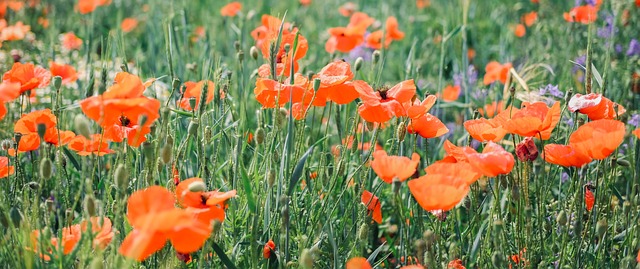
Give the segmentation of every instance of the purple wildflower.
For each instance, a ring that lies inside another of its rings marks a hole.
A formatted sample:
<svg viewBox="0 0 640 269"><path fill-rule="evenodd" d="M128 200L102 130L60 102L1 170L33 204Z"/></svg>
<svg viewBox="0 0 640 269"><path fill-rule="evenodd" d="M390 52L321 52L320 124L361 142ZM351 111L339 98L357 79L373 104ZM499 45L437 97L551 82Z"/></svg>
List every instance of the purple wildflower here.
<svg viewBox="0 0 640 269"><path fill-rule="evenodd" d="M557 85L548 84L548 85L543 88L541 88L539 89L539 93L541 96L546 94L548 93L552 96L557 98L561 98L564 97L564 93L561 91L559 89Z"/></svg>
<svg viewBox="0 0 640 269"><path fill-rule="evenodd" d="M607 39L612 37L618 30L615 26L614 19L614 17L610 14L606 14L604 20L606 24L602 27L597 29L597 35L598 37Z"/></svg>
<svg viewBox="0 0 640 269"><path fill-rule="evenodd" d="M633 126L637 128L640 126L640 114L634 113L628 121L628 124Z"/></svg>
<svg viewBox="0 0 640 269"><path fill-rule="evenodd" d="M639 43L637 39L632 39L629 44L629 47L626 53L627 56L636 56L640 55L640 41Z"/></svg>

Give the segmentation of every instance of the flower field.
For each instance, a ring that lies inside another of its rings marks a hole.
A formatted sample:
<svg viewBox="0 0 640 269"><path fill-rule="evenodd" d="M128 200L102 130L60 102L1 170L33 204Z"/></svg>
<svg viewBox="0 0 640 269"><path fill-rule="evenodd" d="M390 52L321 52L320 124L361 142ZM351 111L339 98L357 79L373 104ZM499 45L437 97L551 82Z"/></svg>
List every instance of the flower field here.
<svg viewBox="0 0 640 269"><path fill-rule="evenodd" d="M356 0L258 0L226 1L184 0L0 0L0 243L0 268L404 268L640 268L640 0Z"/></svg>

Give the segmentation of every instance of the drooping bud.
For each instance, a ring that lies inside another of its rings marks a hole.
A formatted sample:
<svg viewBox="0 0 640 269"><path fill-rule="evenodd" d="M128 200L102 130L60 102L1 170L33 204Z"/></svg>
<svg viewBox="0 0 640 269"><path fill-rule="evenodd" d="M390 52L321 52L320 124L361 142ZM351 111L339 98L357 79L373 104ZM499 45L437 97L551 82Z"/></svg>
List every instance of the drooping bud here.
<svg viewBox="0 0 640 269"><path fill-rule="evenodd" d="M375 50L372 54L372 60L374 64L377 64L380 59L381 53L379 50Z"/></svg>
<svg viewBox="0 0 640 269"><path fill-rule="evenodd" d="M356 72L360 70L361 70L361 69L363 65L363 61L364 61L362 57L358 57L355 61L354 66L354 68Z"/></svg>
<svg viewBox="0 0 640 269"><path fill-rule="evenodd" d="M606 232L608 228L608 224L606 219L601 219L596 223L596 227L595 232L597 237L601 238Z"/></svg>
<svg viewBox="0 0 640 269"><path fill-rule="evenodd" d="M50 159L49 158L45 158L41 161L39 169L40 170L40 174L44 179L48 179L51 177L52 171L52 163Z"/></svg>
<svg viewBox="0 0 640 269"><path fill-rule="evenodd" d="M52 80L52 84L54 88L54 89L59 90L61 88L62 82L62 78L59 76L54 76Z"/></svg>
<svg viewBox="0 0 640 269"><path fill-rule="evenodd" d="M97 207L95 198L91 195L86 195L83 204L83 206L85 213L88 217L92 217L97 215Z"/></svg>
<svg viewBox="0 0 640 269"><path fill-rule="evenodd" d="M47 129L46 125L42 123L38 123L37 126L37 132L41 139L44 139L44 135L45 135Z"/></svg>
<svg viewBox="0 0 640 269"><path fill-rule="evenodd" d="M250 49L250 56L255 60L259 59L258 58L258 49L254 46L253 45Z"/></svg>
<svg viewBox="0 0 640 269"><path fill-rule="evenodd" d="M516 155L520 161L527 162L531 162L535 160L538 156L539 155L538 150L532 137L526 137L525 139L516 145L516 150L515 148Z"/></svg>
<svg viewBox="0 0 640 269"><path fill-rule="evenodd" d="M199 124L198 120L194 119L192 119L189 124L188 129L188 133L190 136L194 136L197 135L197 131L198 131Z"/></svg>

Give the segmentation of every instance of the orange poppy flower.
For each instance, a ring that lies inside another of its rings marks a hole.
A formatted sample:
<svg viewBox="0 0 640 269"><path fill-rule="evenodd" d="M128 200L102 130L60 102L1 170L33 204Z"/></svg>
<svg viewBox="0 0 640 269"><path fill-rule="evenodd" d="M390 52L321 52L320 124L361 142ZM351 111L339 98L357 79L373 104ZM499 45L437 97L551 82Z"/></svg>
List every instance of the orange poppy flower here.
<svg viewBox="0 0 640 269"><path fill-rule="evenodd" d="M380 179L390 184L396 179L402 182L412 176L415 172L419 163L420 157L417 153L413 153L411 159L403 156L390 156L383 150L378 150L373 153L373 161L371 161L371 167Z"/></svg>
<svg viewBox="0 0 640 269"><path fill-rule="evenodd" d="M278 18L266 14L262 16L261 21L262 25L259 26L252 31L251 35L256 42L256 47L261 49L264 47L263 43L276 39L278 35L281 24L282 26L282 35L284 36L297 31L297 28L290 29L292 24L286 22L283 24L281 20ZM268 58L264 53L262 57ZM269 44L266 45L268 50Z"/></svg>
<svg viewBox="0 0 640 269"><path fill-rule="evenodd" d="M583 6L579 6L572 8L570 12L566 12L562 15L567 22L578 22L582 24L589 24L597 20L597 16L598 8L590 5L585 5Z"/></svg>
<svg viewBox="0 0 640 269"><path fill-rule="evenodd" d="M568 107L571 112L578 112L587 115L591 120L608 119L613 119L620 115L624 114L626 110L622 105L618 104L599 94L592 93L586 95L576 94L571 98L568 104Z"/></svg>
<svg viewBox="0 0 640 269"><path fill-rule="evenodd" d="M191 253L201 248L211 233L211 225L200 221L196 218L196 214L183 209L174 208L175 200L174 195L165 188L158 186L153 186L133 193L129 198L127 204L127 219L134 229L127 235L119 249L120 253L126 257L140 261L144 260L157 251L163 248L168 239L176 251L182 253Z"/></svg>
<svg viewBox="0 0 640 269"><path fill-rule="evenodd" d="M203 81L197 82L193 82L189 81L184 83L185 89L182 98L178 101L178 105L182 108L188 111L198 108L200 103L201 93L204 87L205 83L207 84L207 94L206 98L205 103L206 104L210 103L214 98L215 84L211 81ZM192 108L189 103L189 98L195 98L195 108Z"/></svg>
<svg viewBox="0 0 640 269"><path fill-rule="evenodd" d="M550 163L555 164L566 167L581 167L588 163L592 161L591 157L580 151L578 151L571 145L548 144L544 146L544 155L545 161Z"/></svg>
<svg viewBox="0 0 640 269"><path fill-rule="evenodd" d="M606 158L623 142L625 133L626 132L624 123L616 120L602 119L587 123L579 127L569 138L569 144L579 151L596 160L601 160Z"/></svg>
<svg viewBox="0 0 640 269"><path fill-rule="evenodd" d="M52 77L59 76L62 78L62 84L66 85L75 82L78 78L78 76L76 70L70 65L62 64L58 64L54 62L49 62L50 71L52 76Z"/></svg>
<svg viewBox="0 0 640 269"><path fill-rule="evenodd" d="M37 126L42 125L45 131L43 137L45 142L55 145L66 145L75 135L73 132L65 131L60 132L56 127L56 118L48 108L44 110L35 111L25 115L15 123L14 132L22 134L18 146L18 151L21 152L31 151L39 148L41 141Z"/></svg>
<svg viewBox="0 0 640 269"><path fill-rule="evenodd" d="M12 69L3 74L3 82L7 82L20 83L21 87L19 92L21 93L38 88L42 88L48 86L51 77L51 73L45 69L39 66L35 66L31 63L23 64L19 62L13 64Z"/></svg>
<svg viewBox="0 0 640 269"><path fill-rule="evenodd" d="M4 82L0 83L0 120L2 120L5 116L8 111L5 105L5 102L9 102L19 97L20 93L20 83Z"/></svg>
<svg viewBox="0 0 640 269"><path fill-rule="evenodd" d="M450 210L456 206L468 193L470 189L468 184L464 179L449 175L437 174L429 174L407 182L411 193L418 203L424 210L429 211L439 210L446 211Z"/></svg>
<svg viewBox="0 0 640 269"><path fill-rule="evenodd" d="M309 6L312 2L312 0L299 0L299 3L303 6Z"/></svg>
<svg viewBox="0 0 640 269"><path fill-rule="evenodd" d="M485 68L485 75L483 79L484 85L488 85L496 81L499 81L504 84L506 82L509 71L512 67L511 63L500 64L499 62L493 61L487 64Z"/></svg>
<svg viewBox="0 0 640 269"><path fill-rule="evenodd" d="M136 28L138 24L138 20L130 17L130 18L124 18L120 25L121 30L125 33L128 33L132 31Z"/></svg>
<svg viewBox="0 0 640 269"><path fill-rule="evenodd" d="M328 31L331 36L327 41L325 45L325 50L330 53L334 53L336 50L342 52L347 53L359 45L364 41L364 36L367 28L376 20L361 12L357 12L351 15L350 22L346 27L340 27L330 28Z"/></svg>
<svg viewBox="0 0 640 269"><path fill-rule="evenodd" d="M363 103L358 109L360 116L365 120L369 122L383 123L389 120L394 116L398 117L402 117L407 115L403 104L408 107L416 91L416 87L413 80L407 80L401 82L389 89L382 89L378 91L374 91L365 81L354 81L353 84L358 92Z"/></svg>
<svg viewBox="0 0 640 269"><path fill-rule="evenodd" d="M502 140L507 133L507 132L504 128L506 122L510 120L511 115L516 113L519 109L511 108L513 109L505 110L498 114L495 118L491 119L480 118L473 120L468 120L464 122L464 127L469 133L471 137L481 142L485 142L489 141L498 142Z"/></svg>
<svg viewBox="0 0 640 269"><path fill-rule="evenodd" d="M369 214L371 214L373 220L379 224L383 223L382 222L381 204L377 196L373 195L371 192L364 190L361 197L361 202L367 207L368 213Z"/></svg>
<svg viewBox="0 0 640 269"><path fill-rule="evenodd" d="M526 32L526 27L522 24L517 24L513 29L515 36L520 38L524 36L525 36Z"/></svg>
<svg viewBox="0 0 640 269"><path fill-rule="evenodd" d="M0 178L3 178L13 174L14 172L14 166L9 166L9 159L8 157L0 156Z"/></svg>
<svg viewBox="0 0 640 269"><path fill-rule="evenodd" d="M62 251L64 255L70 254L79 242L83 234L88 232L89 222L91 223L91 233L93 233L93 247L103 249L111 242L115 232L112 228L112 225L110 219L103 217L93 217L88 221L84 219L81 223L62 228L62 234L61 239ZM47 261L51 259L50 255L56 253L53 251L59 247L59 239L55 237L51 238L50 242L44 243L37 242L39 241L41 235L41 231L35 229L31 234L31 242L33 248L28 250L33 250L38 253L37 249L40 249L40 246L45 246L46 248L45 254L40 254L40 257Z"/></svg>
<svg viewBox="0 0 640 269"><path fill-rule="evenodd" d="M469 163L478 172L488 177L496 177L497 175L510 173L514 166L515 162L513 155L505 150L500 145L493 142L488 142L485 146L482 153L478 153L473 149L469 147L463 148L463 151Z"/></svg>
<svg viewBox="0 0 640 269"><path fill-rule="evenodd" d="M360 257L356 257L349 259L349 260L346 264L346 269L372 269L372 267L369 263L366 258Z"/></svg>
<svg viewBox="0 0 640 269"><path fill-rule="evenodd" d="M493 117L503 111L504 111L504 104L503 100L498 102L494 101L494 102L485 105L484 108L479 108L477 109L480 114L481 115L485 117L489 118Z"/></svg>
<svg viewBox="0 0 640 269"><path fill-rule="evenodd" d="M256 88L254 88L254 93L258 102L265 108L271 108L283 106L289 102L298 103L302 102L304 100L310 101L313 96L313 89L309 87L307 78L299 73L296 73L294 79L294 83L293 85L281 83L272 79L260 78L256 79Z"/></svg>
<svg viewBox="0 0 640 269"><path fill-rule="evenodd" d="M443 89L442 96L443 101L448 102L452 102L457 101L459 97L461 92L461 87L458 85L449 85Z"/></svg>
<svg viewBox="0 0 640 269"><path fill-rule="evenodd" d="M517 134L524 137L533 137L545 140L549 139L553 130L559 121L561 114L559 102L555 102L553 106L550 109L544 102L537 102L530 104L524 101L523 108L513 114L511 118L504 123L504 128L510 133Z"/></svg>
<svg viewBox="0 0 640 269"><path fill-rule="evenodd" d="M396 18L391 16L386 19L385 28L386 28L384 32L381 30L375 31L368 35L366 39L366 45L374 49L381 49L382 47L383 36L384 38L384 47L388 48L392 41L402 40L405 34L398 29L398 22Z"/></svg>
<svg viewBox="0 0 640 269"><path fill-rule="evenodd" d="M521 19L522 23L528 27L530 27L537 21L538 17L538 15L536 11L532 11L523 15Z"/></svg>
<svg viewBox="0 0 640 269"><path fill-rule="evenodd" d="M83 41L72 32L69 32L62 35L62 46L68 50L76 50L81 48L83 43Z"/></svg>
<svg viewBox="0 0 640 269"><path fill-rule="evenodd" d="M232 2L224 6L220 9L220 14L225 17L233 17L237 15L241 10L242 9L242 5L240 2L234 1L236 2Z"/></svg>
<svg viewBox="0 0 640 269"><path fill-rule="evenodd" d="M431 4L430 0L416 0L416 7L420 9L422 9L430 6Z"/></svg>
<svg viewBox="0 0 640 269"><path fill-rule="evenodd" d="M108 154L113 153L113 151L109 149L109 145L106 141L106 139L99 134L93 134L89 139L81 135L77 135L75 138L71 139L68 145L68 148L77 152L81 156L85 156L93 154L95 155L102 156Z"/></svg>
<svg viewBox="0 0 640 269"><path fill-rule="evenodd" d="M76 10L81 14L87 14L93 12L97 7L109 5L111 2L111 0L79 0L76 6Z"/></svg>
<svg viewBox="0 0 640 269"><path fill-rule="evenodd" d="M308 50L308 41L304 36L297 34L297 31L281 36L281 42L278 47L278 50L275 57L276 64L282 64L282 72L284 73L276 74L287 76L291 74L291 66L293 61L293 68L294 74L298 69L298 60L305 56ZM267 39L260 43L260 48L263 56L266 60L270 58L270 51L271 42L275 42L277 39L277 35L271 39ZM298 41L297 46L294 50L293 45L294 45L296 36L298 36ZM290 47L288 52L284 51L286 47ZM293 54L295 49L295 55Z"/></svg>
<svg viewBox="0 0 640 269"><path fill-rule="evenodd" d="M447 268L458 269L466 269L466 268L463 264L461 259L456 259L451 261L450 261L447 266Z"/></svg>
<svg viewBox="0 0 640 269"><path fill-rule="evenodd" d="M271 254L275 251L276 246L274 242L270 239L264 246L263 249L263 256L266 260L267 259L271 258Z"/></svg>
<svg viewBox="0 0 640 269"><path fill-rule="evenodd" d="M446 158L436 162L424 169L427 174L436 174L448 176L451 176L462 179L469 185L470 185L477 181L483 175L477 172L476 172L470 164L466 162L455 162L451 163Z"/></svg>
<svg viewBox="0 0 640 269"><path fill-rule="evenodd" d="M464 152L462 147L459 147L447 140L446 139L443 145L443 148L448 156L452 157L458 162L468 162L468 158L466 156L465 152Z"/></svg>
<svg viewBox="0 0 640 269"><path fill-rule="evenodd" d="M412 118L410 123L407 127L407 131L412 134L416 133L424 138L432 138L439 137L449 132L449 129L435 116L429 113L426 113L416 118Z"/></svg>
<svg viewBox="0 0 640 269"><path fill-rule="evenodd" d="M218 206L222 207L227 200L236 196L236 191L234 190L226 192L211 191L207 192L202 191L194 192L189 190L189 185L195 182L205 183L201 178L189 178L179 183L176 187L175 193L179 205L184 207L203 208L208 208L212 206ZM224 220L224 213L219 220Z"/></svg>
<svg viewBox="0 0 640 269"><path fill-rule="evenodd" d="M595 196L591 190L587 187L585 187L585 192L584 197L586 210L590 212L592 210L595 203Z"/></svg>
<svg viewBox="0 0 640 269"><path fill-rule="evenodd" d="M637 129L632 132L639 140L640 138L640 129Z"/></svg>
<svg viewBox="0 0 640 269"><path fill-rule="evenodd" d="M30 27L29 25L25 25L20 21L15 24L10 26L4 27L0 32L0 40L5 41L10 41L23 40L28 32L30 31Z"/></svg>
<svg viewBox="0 0 640 269"><path fill-rule="evenodd" d="M324 106L328 100L335 102L337 104L347 104L353 101L359 97L359 95L352 83L348 82L355 77L348 62L340 61L336 61L326 65L314 78L320 79L320 86L316 93L316 96L313 104L317 106Z"/></svg>

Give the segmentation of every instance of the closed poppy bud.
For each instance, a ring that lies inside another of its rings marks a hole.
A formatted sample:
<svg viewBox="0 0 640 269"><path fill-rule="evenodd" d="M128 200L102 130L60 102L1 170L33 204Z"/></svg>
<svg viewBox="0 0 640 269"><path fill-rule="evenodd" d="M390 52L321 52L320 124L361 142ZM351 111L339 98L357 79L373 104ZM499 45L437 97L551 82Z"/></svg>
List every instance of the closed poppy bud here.
<svg viewBox="0 0 640 269"><path fill-rule="evenodd" d="M527 161L531 162L535 160L538 156L538 150L532 138L533 137L527 137L522 141L516 145L516 155L520 161L527 162Z"/></svg>
<svg viewBox="0 0 640 269"><path fill-rule="evenodd" d="M173 89L177 89L180 86L181 82L179 78L174 78L172 81L172 87Z"/></svg>
<svg viewBox="0 0 640 269"><path fill-rule="evenodd" d="M250 56L255 60L257 60L259 55L258 54L258 49L254 46L253 45L250 49Z"/></svg>
<svg viewBox="0 0 640 269"><path fill-rule="evenodd" d="M257 144L259 145L263 143L264 143L265 138L266 134L264 129L262 127L258 127L255 132L255 136L254 137Z"/></svg>
<svg viewBox="0 0 640 269"><path fill-rule="evenodd" d="M62 82L62 78L59 76L55 76L54 78L53 76L52 83L53 87L57 90L59 90L61 86Z"/></svg>
<svg viewBox="0 0 640 269"><path fill-rule="evenodd" d="M284 45L284 51L288 53L290 51L291 47L291 45L287 43L287 44Z"/></svg>
<svg viewBox="0 0 640 269"><path fill-rule="evenodd" d="M427 248L429 248L435 243L436 237L436 236L433 231L429 230L428 230L423 233L423 238L427 246Z"/></svg>
<svg viewBox="0 0 640 269"><path fill-rule="evenodd" d="M566 212L563 210L561 210L556 218L557 223L561 226L563 226L567 224L567 220L568 221Z"/></svg>
<svg viewBox="0 0 640 269"><path fill-rule="evenodd" d="M631 165L629 161L622 159L618 159L616 160L617 164L618 165L619 165L623 167L629 167Z"/></svg>
<svg viewBox="0 0 640 269"><path fill-rule="evenodd" d="M39 170L40 168L40 174L44 179L48 179L51 177L52 171L52 163L50 159L49 158L45 158L41 161L40 165Z"/></svg>
<svg viewBox="0 0 640 269"><path fill-rule="evenodd" d="M40 123L38 124L37 125L37 132L41 139L44 139L44 136L46 132L47 128L45 124Z"/></svg>
<svg viewBox="0 0 640 269"><path fill-rule="evenodd" d="M170 136L169 136L166 143L161 149L160 155L161 159L161 160L164 164L168 164L172 161L173 147L173 140L171 137L171 143L169 143L169 140Z"/></svg>
<svg viewBox="0 0 640 269"><path fill-rule="evenodd" d="M199 125L198 121L194 119L192 119L189 124L188 129L188 133L190 136L194 136L198 133L197 132Z"/></svg>
<svg viewBox="0 0 640 269"><path fill-rule="evenodd" d="M143 153L145 157L146 158L151 160L155 159L153 157L155 149L155 147L153 143L148 141L146 141L142 143L143 149Z"/></svg>
<svg viewBox="0 0 640 269"><path fill-rule="evenodd" d="M356 72L360 70L361 69L363 65L363 61L364 61L362 57L358 57L355 61L354 66L354 68Z"/></svg>
<svg viewBox="0 0 640 269"><path fill-rule="evenodd" d="M206 191L206 186L204 182L202 181L194 181L188 185L188 190L191 192L202 192Z"/></svg>
<svg viewBox="0 0 640 269"><path fill-rule="evenodd" d="M83 204L84 210L87 215L87 216L92 217L97 215L97 207L95 198L91 195L86 195Z"/></svg>
<svg viewBox="0 0 640 269"><path fill-rule="evenodd" d="M630 212L631 208L631 203L628 201L624 201L623 204L623 210L624 214L628 214Z"/></svg>
<svg viewBox="0 0 640 269"><path fill-rule="evenodd" d="M265 259L269 259L270 258L273 251L275 251L275 247L276 247L275 243L271 240L269 240L265 245L263 248L263 256Z"/></svg>
<svg viewBox="0 0 640 269"><path fill-rule="evenodd" d="M274 172L270 170L267 174L267 183L269 188L273 186L275 182L275 174Z"/></svg>
<svg viewBox="0 0 640 269"><path fill-rule="evenodd" d="M381 53L379 50L375 50L372 54L372 60L374 64L377 64L380 59Z"/></svg>
<svg viewBox="0 0 640 269"><path fill-rule="evenodd" d="M608 224L605 218L597 222L595 231L597 236L598 237L602 237L606 232L608 228Z"/></svg>
<svg viewBox="0 0 640 269"><path fill-rule="evenodd" d="M74 118L74 126L76 130L76 132L86 137L86 138L90 138L91 134L90 124L88 120L85 116L81 114L77 114Z"/></svg>
<svg viewBox="0 0 640 269"><path fill-rule="evenodd" d="M2 150L4 150L6 151L12 148L13 146L13 141L9 140L10 139L6 139L1 142L1 146Z"/></svg>
<svg viewBox="0 0 640 269"><path fill-rule="evenodd" d="M22 134L20 133L14 133L15 147L17 148L19 144L22 137Z"/></svg>
<svg viewBox="0 0 640 269"><path fill-rule="evenodd" d="M239 62L242 63L244 59L244 53L243 51L239 51L236 53L236 57Z"/></svg>
<svg viewBox="0 0 640 269"><path fill-rule="evenodd" d="M314 91L318 91L319 88L321 84L321 80L317 78L315 79L314 79L313 83L313 87Z"/></svg>
<svg viewBox="0 0 640 269"><path fill-rule="evenodd" d="M116 167L114 176L115 180L116 187L119 189L124 190L128 187L129 181L129 177L127 173L126 168L124 164L118 164L118 166Z"/></svg>

